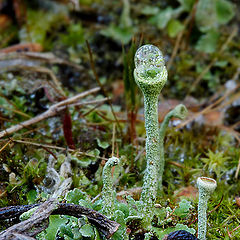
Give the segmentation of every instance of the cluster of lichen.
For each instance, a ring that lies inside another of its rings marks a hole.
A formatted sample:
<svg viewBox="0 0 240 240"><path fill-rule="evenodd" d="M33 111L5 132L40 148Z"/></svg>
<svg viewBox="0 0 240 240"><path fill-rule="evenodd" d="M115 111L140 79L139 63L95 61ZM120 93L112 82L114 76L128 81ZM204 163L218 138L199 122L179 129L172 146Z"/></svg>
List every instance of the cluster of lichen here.
<svg viewBox="0 0 240 240"><path fill-rule="evenodd" d="M158 98L161 91L167 80L167 71L164 62L163 56L160 50L156 47L152 45L145 45L138 49L135 55L135 66L134 75L136 83L140 88L144 96L145 125L146 129L146 153L147 165L140 200L136 201L128 197L129 207L128 205L129 212L125 218L125 224L129 221L139 219L143 228L149 230L153 229L151 223L153 218L156 213L154 204L155 205L157 194L162 191L162 178L164 166L164 138L167 126L171 118L174 117L184 119L187 113L185 106L181 104L176 107L168 114L166 116L161 126L159 126L158 119ZM123 214L118 208L117 203L114 197L114 193L111 175L111 168L118 162L116 158L110 158L106 164L103 171L103 213L117 221L116 217Z"/></svg>
<svg viewBox="0 0 240 240"><path fill-rule="evenodd" d="M146 133L146 155L147 163L140 200L136 201L130 196L126 197L126 204L117 201L112 176L112 168L120 164L120 159L116 157L109 158L104 167L102 177L103 181L102 198L93 204L81 193L79 198L76 202L71 199L71 195L74 196L80 195L70 191L65 200L92 208L101 212L111 219L116 221L122 225L117 232L110 238L114 240L130 239L126 232L127 226L132 222L137 222L140 228L147 232L144 239L150 239L153 234L160 236L163 234L163 230L152 226L153 217L156 216L159 223L164 222L161 211L165 213L169 212L173 214L172 208L163 208L159 211L155 206L157 196L161 196L163 192L162 183L164 168L164 139L167 127L171 118L175 118L184 119L187 114L187 110L185 106L181 104L177 106L166 115L161 125L159 127L158 116L158 97L167 79L167 73L162 54L157 47L150 45L145 45L136 51L135 60L136 67L134 72L134 76L137 84L140 88L144 96L145 121ZM198 232L200 240L206 240L206 216L207 202L211 194L214 190L216 186L216 182L208 178L198 178L199 196L199 228ZM179 203L179 210L175 210L175 214L181 216L185 216L191 206L188 201ZM59 230L63 234L68 230L73 232L74 219L66 225L66 221L60 221ZM183 229L190 231L195 231L182 224L176 225L176 230ZM87 221L79 228L91 228ZM56 229L55 236L58 230Z"/></svg>
<svg viewBox="0 0 240 240"><path fill-rule="evenodd" d="M134 74L135 80L144 95L144 105L146 136L146 155L147 163L146 172L144 176L144 181L141 194L140 201L136 201L129 197L128 198L129 207L125 209L125 212L120 210L118 204L115 199L111 175L111 168L120 162L117 158L110 158L106 164L103 171L103 212L117 221L120 217L122 223L126 226L127 222L134 219L139 219L143 228L150 231L145 235L145 239L150 239L151 233L155 231L152 225L152 220L156 212L155 204L157 196L163 193L162 185L162 181L164 169L164 139L167 127L171 118L184 119L187 115L187 110L185 106L181 104L176 106L175 108L166 115L161 125L159 127L158 116L158 98L161 91L167 80L167 71L164 62L163 56L160 50L156 47L152 45L145 45L138 49L135 55L135 67ZM207 202L211 192L213 192L216 186L216 182L214 180L207 178L201 178L198 181L200 195L199 200L199 236L201 240L205 240L206 232L206 214ZM125 232L122 238L127 238ZM135 206L135 211L130 211L129 209L134 209ZM126 209L128 209L128 214L126 216Z"/></svg>

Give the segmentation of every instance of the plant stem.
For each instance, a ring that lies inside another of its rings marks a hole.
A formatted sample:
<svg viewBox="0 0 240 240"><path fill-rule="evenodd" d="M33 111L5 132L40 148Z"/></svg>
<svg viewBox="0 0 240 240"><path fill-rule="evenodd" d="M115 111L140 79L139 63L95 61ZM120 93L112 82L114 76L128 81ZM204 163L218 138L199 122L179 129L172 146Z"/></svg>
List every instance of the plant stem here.
<svg viewBox="0 0 240 240"><path fill-rule="evenodd" d="M163 121L159 130L159 141L160 153L160 157L158 167L158 195L160 195L162 193L163 189L162 183L164 168L165 164L164 151L164 140L166 132L166 130L168 126L169 122L172 117L172 112L169 112L165 117Z"/></svg>
<svg viewBox="0 0 240 240"><path fill-rule="evenodd" d="M143 202L143 211L145 215L147 221L152 218L153 213L152 212L153 206L155 202L156 197L157 185L157 178L158 172L157 168L159 160L160 155L159 140L159 136L158 113L158 95L144 95L145 120L145 125L147 138L146 139L146 150L147 166L146 173L144 177L144 182L141 195L141 199L139 200Z"/></svg>
<svg viewBox="0 0 240 240"><path fill-rule="evenodd" d="M207 222L207 206L208 200L210 196L207 196L205 192L203 191L199 191L199 196L198 213L198 238L201 240L206 240Z"/></svg>
<svg viewBox="0 0 240 240"><path fill-rule="evenodd" d="M199 191L199 195L198 212L198 236L199 240L206 240L207 224L207 204L210 197L212 193L213 193L217 186L217 184L215 180L211 178L204 177L200 177L197 179L197 183Z"/></svg>
<svg viewBox="0 0 240 240"><path fill-rule="evenodd" d="M103 187L102 191L103 201L103 213L108 216L112 216L114 215L115 207L115 196L116 194L114 189L113 188L113 183L111 171L113 167L119 164L119 159L115 157L111 157L106 163L103 169Z"/></svg>
<svg viewBox="0 0 240 240"><path fill-rule="evenodd" d="M183 104L180 104L178 105L166 115L160 127L159 132L159 138L160 156L159 163L157 167L158 167L158 195L161 195L163 190L162 182L164 169L165 162L164 155L164 139L166 134L166 130L168 126L170 121L172 117L178 118L182 120L187 116L188 112L186 108Z"/></svg>

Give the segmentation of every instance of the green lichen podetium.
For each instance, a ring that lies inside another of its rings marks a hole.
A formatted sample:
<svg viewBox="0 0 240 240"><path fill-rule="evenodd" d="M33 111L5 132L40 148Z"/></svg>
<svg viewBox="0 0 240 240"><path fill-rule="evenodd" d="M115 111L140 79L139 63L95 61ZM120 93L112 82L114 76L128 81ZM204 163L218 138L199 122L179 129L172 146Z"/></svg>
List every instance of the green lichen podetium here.
<svg viewBox="0 0 240 240"><path fill-rule="evenodd" d="M153 215L154 204L156 199L157 189L158 166L160 161L159 133L158 114L158 97L161 91L167 80L167 71L164 62L163 56L160 50L156 47L152 45L144 45L138 49L135 55L135 65L134 74L135 80L137 84L141 90L144 96L144 109L145 117L146 139L146 154L147 164L142 191L140 199L142 206L142 211L144 218L145 224L147 227L151 225L151 222Z"/></svg>
<svg viewBox="0 0 240 240"><path fill-rule="evenodd" d="M115 209L115 201L116 193L113 187L112 172L111 173L112 168L120 163L120 162L119 158L115 157L110 157L112 158L109 158L105 165L103 169L103 187L102 191L103 203L103 212L106 216L111 217L114 215Z"/></svg>
<svg viewBox="0 0 240 240"><path fill-rule="evenodd" d="M160 138L159 142L160 146L160 159L158 169L158 194L159 196L162 192L162 181L164 169L165 162L164 157L164 140L166 132L166 130L169 124L169 121L173 118L177 118L182 120L185 119L188 113L187 109L186 108L183 104L180 104L178 105L166 115L160 127L159 134L159 138Z"/></svg>
<svg viewBox="0 0 240 240"><path fill-rule="evenodd" d="M206 240L207 220L207 204L210 197L212 193L213 193L217 186L217 184L215 180L211 178L203 177L199 177L197 180L197 185L199 190L199 194L198 213L198 236L199 240Z"/></svg>

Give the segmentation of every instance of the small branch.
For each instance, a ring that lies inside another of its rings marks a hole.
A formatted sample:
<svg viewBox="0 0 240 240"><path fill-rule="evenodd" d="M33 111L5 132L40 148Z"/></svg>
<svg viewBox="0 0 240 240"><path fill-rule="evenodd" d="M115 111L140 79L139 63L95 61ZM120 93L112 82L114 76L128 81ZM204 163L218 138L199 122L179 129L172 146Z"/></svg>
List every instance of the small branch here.
<svg viewBox="0 0 240 240"><path fill-rule="evenodd" d="M3 240L16 239L16 235L14 234L21 234L26 235L30 237L34 237L35 236L46 228L48 224L46 224L50 215L56 207L56 202L55 204L56 199L51 199L38 206L40 206L39 207L30 218L24 221L14 225L0 233L0 239ZM7 208L11 208L11 211L15 217L20 215L24 212L36 206L36 204L32 205L18 206L7 207ZM9 210L8 212L7 210L8 214L4 214L4 208L0 210L0 219L9 219L5 216L11 217L11 215L9 215ZM26 210L24 211L24 207L26 207Z"/></svg>
<svg viewBox="0 0 240 240"><path fill-rule="evenodd" d="M44 149L48 148L53 149L65 151L66 149L67 148L52 145L37 143L28 141L20 140L11 139L12 141L13 142L26 144L35 146L44 148ZM83 152L79 151L75 149L68 149L69 152L72 152L77 153L77 154L86 156L95 158L105 160L107 161L108 159L106 158L97 156Z"/></svg>
<svg viewBox="0 0 240 240"><path fill-rule="evenodd" d="M207 72L208 72L218 59L218 57L222 55L223 51L224 52L228 45L236 35L238 31L238 28L236 27L234 27L233 30L229 36L226 41L222 46L219 51L217 56L212 59L212 60L200 74L196 79L191 86L187 95L188 96L196 87L202 79Z"/></svg>
<svg viewBox="0 0 240 240"><path fill-rule="evenodd" d="M167 64L167 69L169 70L171 67L176 56L180 46L180 44L184 34L184 30L183 30L179 32L177 36L173 50L170 59ZM192 18L190 15L184 22L185 29L187 29L188 24L189 24L192 19Z"/></svg>
<svg viewBox="0 0 240 240"><path fill-rule="evenodd" d="M99 85L104 96L108 98L107 94L101 82L100 81L96 71L94 63L91 49L89 44L87 40L86 42L87 46L90 59L90 62L93 73L98 84ZM121 136L123 135L122 133L122 129L120 125L116 115L113 108L112 103L110 99L108 99L108 102L111 109L111 111L116 122Z"/></svg>
<svg viewBox="0 0 240 240"><path fill-rule="evenodd" d="M232 233L240 228L240 225L237 226L237 227L230 231L230 234L232 234Z"/></svg>
<svg viewBox="0 0 240 240"><path fill-rule="evenodd" d="M120 225L117 222L109 220L107 217L101 214L100 213L89 208L83 207L79 205L63 203L59 203L57 209L51 214L55 214L68 215L76 217L80 217L83 215L85 215L91 223L97 227L99 231L103 233L106 237L106 238L110 238L118 229Z"/></svg>
<svg viewBox="0 0 240 240"><path fill-rule="evenodd" d="M239 157L238 164L235 175L235 179L239 178L238 177L238 176L240 169L240 159Z"/></svg>
<svg viewBox="0 0 240 240"><path fill-rule="evenodd" d="M0 60L4 61L5 60L13 60L17 59L28 60L34 62L38 61L51 64L58 64L67 65L73 67L78 70L82 70L82 66L79 65L56 57L53 53L49 52L43 52L45 53L39 52L19 52L1 53L0 51Z"/></svg>
<svg viewBox="0 0 240 240"><path fill-rule="evenodd" d="M192 116L180 124L176 127L178 129L183 127L194 120L195 119L199 116L203 114L205 114L212 111L214 109L219 109L215 106L223 106L224 101L240 87L240 84L237 84L237 86L235 88L228 91L221 97L216 100L216 101L209 105L205 108L199 112L196 113ZM229 104L233 101L232 99L230 103L229 101L228 104Z"/></svg>
<svg viewBox="0 0 240 240"><path fill-rule="evenodd" d="M49 217L51 215L66 215L73 216L78 218L84 215L88 218L89 222L96 226L101 233L105 235L106 238L110 238L118 229L120 225L117 222L109 220L107 217L96 211L79 205L64 203L60 203L54 204L54 200L50 200L40 205L40 206L33 215L32 217L27 220L15 225L0 233L0 239L12 239L10 238L5 238L10 236L14 233L22 233L26 234L25 232L32 228L34 225L38 224ZM12 206L0 209L0 220L4 220L12 218L19 217L23 213L29 210L34 207L39 206L39 204L33 204L35 205ZM28 236L34 236L29 234Z"/></svg>
<svg viewBox="0 0 240 240"><path fill-rule="evenodd" d="M53 72L53 71L45 67L35 66L23 66L23 70L24 69L31 71L36 72L47 74L48 74L52 80L54 84L55 85L53 85L56 91L59 94L63 97L65 98L66 96L62 88L62 85L58 79Z"/></svg>
<svg viewBox="0 0 240 240"><path fill-rule="evenodd" d="M5 137L3 136L9 135L18 131L25 127L27 127L31 125L39 122L42 120L53 116L60 112L62 109L61 107L69 105L74 103L79 100L79 99L96 92L100 90L99 86L90 90L84 92L72 97L59 102L51 106L48 110L41 114L35 117L23 122L13 126L0 132L0 138Z"/></svg>

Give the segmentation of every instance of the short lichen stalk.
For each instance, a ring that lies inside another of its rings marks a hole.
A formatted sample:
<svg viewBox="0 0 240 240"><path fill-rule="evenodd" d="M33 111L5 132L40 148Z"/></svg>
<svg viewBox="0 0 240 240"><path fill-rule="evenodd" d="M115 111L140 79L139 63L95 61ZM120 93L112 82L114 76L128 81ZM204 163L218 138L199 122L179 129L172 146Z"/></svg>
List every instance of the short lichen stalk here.
<svg viewBox="0 0 240 240"><path fill-rule="evenodd" d="M209 198L216 188L217 184L215 180L211 178L203 177L199 177L197 180L197 185L199 190L199 194L198 213L198 236L199 240L206 240L207 222L207 206Z"/></svg>
<svg viewBox="0 0 240 240"><path fill-rule="evenodd" d="M177 118L182 120L185 119L188 113L187 109L186 108L183 104L180 104L178 105L166 115L160 127L159 132L159 136L160 154L160 159L158 169L158 195L160 195L161 194L163 189L162 184L163 175L165 162L164 153L164 139L166 134L166 130L168 126L171 119L173 118Z"/></svg>
<svg viewBox="0 0 240 240"><path fill-rule="evenodd" d="M157 189L157 183L158 171L157 167L159 164L160 151L159 144L159 135L158 112L158 97L167 79L167 71L164 65L164 60L161 51L157 47L150 45L145 45L138 49L135 55L135 67L134 74L135 80L137 84L141 90L144 96L144 100L146 137L146 151L147 165L140 201L142 204L142 212L144 216L144 220L147 226L150 226L153 215L153 207L156 199Z"/></svg>
<svg viewBox="0 0 240 240"><path fill-rule="evenodd" d="M111 171L113 167L119 164L120 160L116 157L112 157L110 158L109 158L105 165L103 169L103 187L102 191L103 203L103 212L106 216L111 217L114 215L115 209L116 193L113 187L112 172L113 171Z"/></svg>

